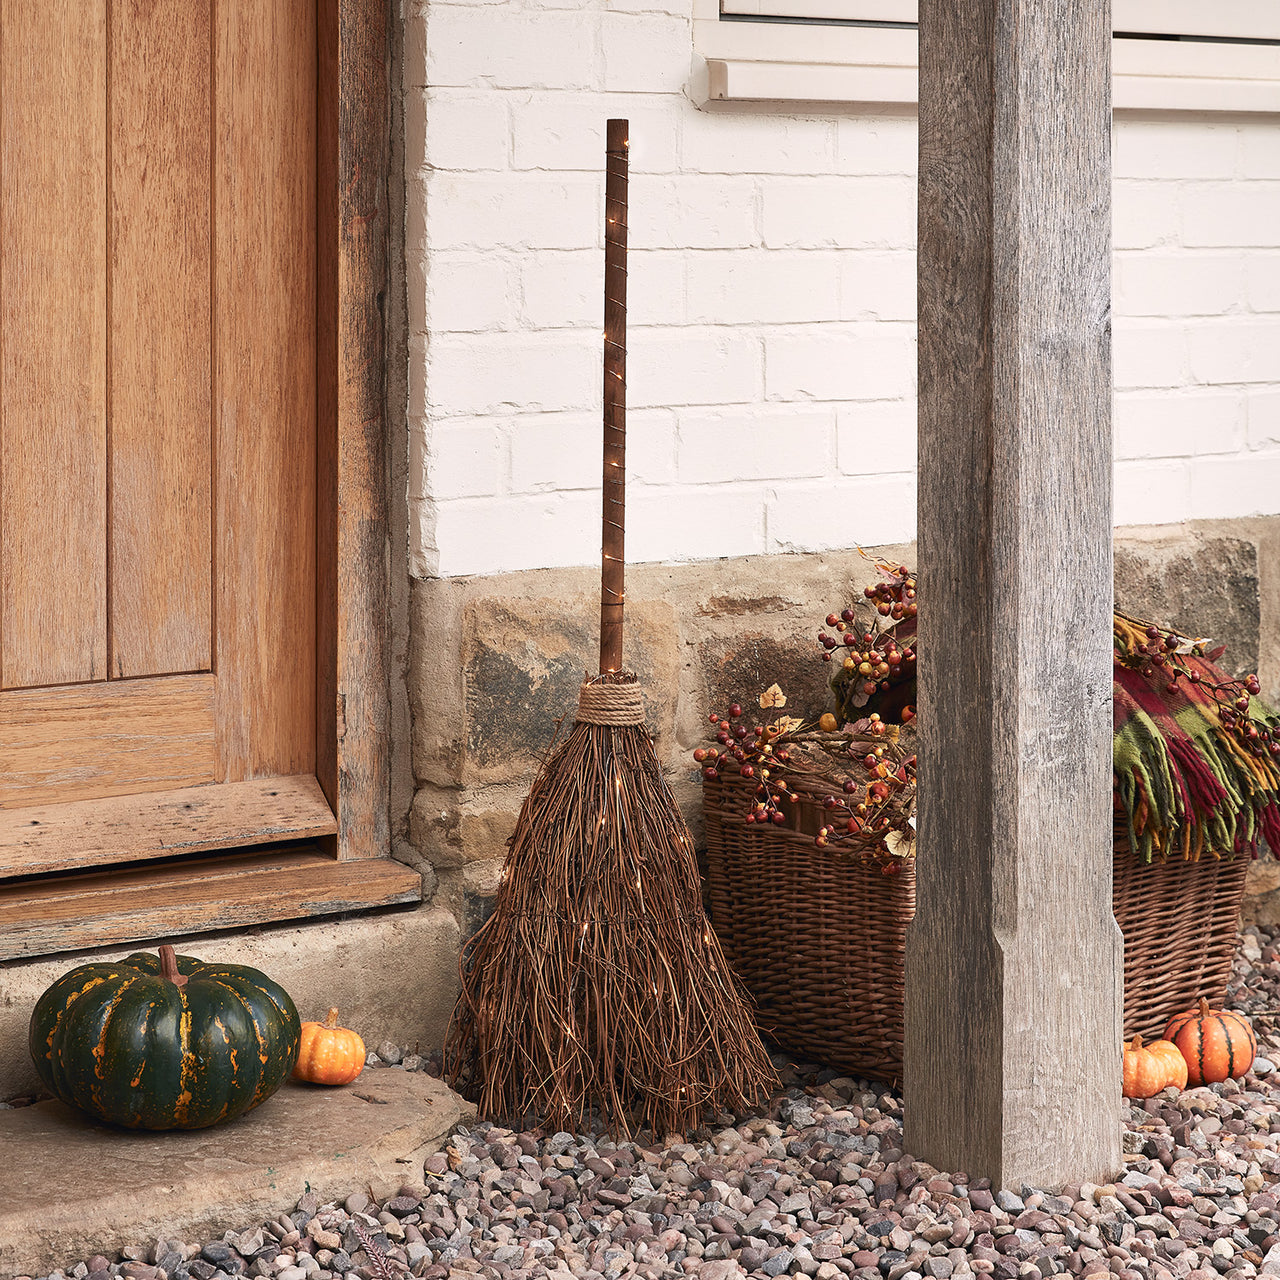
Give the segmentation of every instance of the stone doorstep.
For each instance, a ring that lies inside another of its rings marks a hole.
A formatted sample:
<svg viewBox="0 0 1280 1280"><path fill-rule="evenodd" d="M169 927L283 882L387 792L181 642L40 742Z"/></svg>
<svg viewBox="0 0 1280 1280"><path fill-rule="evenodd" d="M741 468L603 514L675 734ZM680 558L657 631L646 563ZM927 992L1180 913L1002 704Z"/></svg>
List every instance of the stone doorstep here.
<svg viewBox="0 0 1280 1280"><path fill-rule="evenodd" d="M113 1130L53 1100L0 1113L0 1280L16 1275L43 1276L56 1267L68 1268L100 1251L111 1257L124 1246L148 1244L160 1237L207 1241L291 1210L308 1189L325 1202L371 1186L379 1193L422 1182L424 1158L441 1147L456 1124L473 1116L475 1110L438 1080L424 1074L375 1067L344 1088L330 1089L289 1082L258 1108L233 1123L202 1130L155 1133Z"/></svg>

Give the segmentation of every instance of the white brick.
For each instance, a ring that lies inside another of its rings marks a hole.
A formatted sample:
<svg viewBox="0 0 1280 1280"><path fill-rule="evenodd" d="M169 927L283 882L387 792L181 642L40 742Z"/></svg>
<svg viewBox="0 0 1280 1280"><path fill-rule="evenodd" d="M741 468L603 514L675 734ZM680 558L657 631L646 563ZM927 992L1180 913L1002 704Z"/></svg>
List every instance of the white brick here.
<svg viewBox="0 0 1280 1280"><path fill-rule="evenodd" d="M766 489L758 484L719 485L689 494L686 489L637 488L627 493L627 558L633 561L682 561L759 554L765 551L764 516Z"/></svg>
<svg viewBox="0 0 1280 1280"><path fill-rule="evenodd" d="M769 335L766 339L766 392L768 400L841 400L898 399L915 393L915 345L913 332L905 326L868 326L850 329L832 327L814 327L802 333Z"/></svg>
<svg viewBox="0 0 1280 1280"><path fill-rule="evenodd" d="M475 414L499 412L513 408L546 411L590 408L598 404L600 395L600 340L595 333L567 330L547 334L482 336L460 335L433 336L428 353L426 388L429 403L436 411L451 414Z"/></svg>
<svg viewBox="0 0 1280 1280"><path fill-rule="evenodd" d="M835 143L835 123L829 120L729 113L694 112L684 121L682 155L685 168L703 173L828 175L832 172Z"/></svg>
<svg viewBox="0 0 1280 1280"><path fill-rule="evenodd" d="M1114 408L1114 452L1117 459L1179 457L1233 451L1242 447L1245 436L1245 400L1240 394L1196 394L1185 389L1171 394L1124 394L1117 396Z"/></svg>
<svg viewBox="0 0 1280 1280"><path fill-rule="evenodd" d="M904 251L893 253L860 252L840 254L840 319L847 320L916 321L917 262L915 253Z"/></svg>
<svg viewBox="0 0 1280 1280"><path fill-rule="evenodd" d="M510 438L510 485L513 493L600 489L602 470L601 460L602 428L599 414L562 414L525 415L501 420L500 425Z"/></svg>
<svg viewBox="0 0 1280 1280"><path fill-rule="evenodd" d="M1113 522L1117 526L1173 524L1189 519L1191 504L1191 464L1187 461L1144 461L1120 461L1115 464Z"/></svg>
<svg viewBox="0 0 1280 1280"><path fill-rule="evenodd" d="M740 333L730 330L679 329L633 329L629 337L628 372L628 404L637 408L694 405L724 405L759 401L762 388L761 347L759 338L751 333Z"/></svg>
<svg viewBox="0 0 1280 1280"><path fill-rule="evenodd" d="M439 504L436 520L436 540L439 550L439 573L445 577L598 563L600 530L600 499L598 493L555 493L536 496L513 496L495 499L463 499Z"/></svg>
<svg viewBox="0 0 1280 1280"><path fill-rule="evenodd" d="M1185 253L1181 254L1126 254L1119 255L1115 265L1114 286L1117 313L1128 316L1190 316L1219 314L1240 308L1244 292L1245 259L1238 255Z"/></svg>
<svg viewBox="0 0 1280 1280"><path fill-rule="evenodd" d="M763 222L764 242L768 248L865 247L876 248L914 248L916 232L916 186L907 179L885 178L864 179L833 178L804 181L775 180L763 183Z"/></svg>
<svg viewBox="0 0 1280 1280"><path fill-rule="evenodd" d="M545 328L603 326L603 253L593 249L568 252L545 252L523 255L521 271L522 289L521 320L531 328Z"/></svg>
<svg viewBox="0 0 1280 1280"><path fill-rule="evenodd" d="M778 485L767 506L768 551L775 552L830 549L911 541L916 534L916 478L914 473L888 476L862 476Z"/></svg>
<svg viewBox="0 0 1280 1280"><path fill-rule="evenodd" d="M685 323L688 317L686 301L686 266L682 255L668 250L640 251L630 251L628 261L628 322L635 326L678 325ZM602 317L602 302L596 313Z"/></svg>
<svg viewBox="0 0 1280 1280"><path fill-rule="evenodd" d="M696 322L731 324L777 324L825 321L839 319L839 261L835 254L813 252L790 253L755 250L751 251L692 254L688 264L689 318Z"/></svg>
<svg viewBox="0 0 1280 1280"><path fill-rule="evenodd" d="M1192 378L1201 383L1260 383L1280 381L1280 320L1226 320L1192 326L1186 334Z"/></svg>
<svg viewBox="0 0 1280 1280"><path fill-rule="evenodd" d="M1280 443L1280 390L1260 389L1249 393L1247 397L1247 425L1249 447L1256 448Z"/></svg>
<svg viewBox="0 0 1280 1280"><path fill-rule="evenodd" d="M434 1L429 12L427 39L427 83L433 87L584 89L598 87L602 72L596 37L598 15L589 9L563 13L512 10L508 3L480 8Z"/></svg>
<svg viewBox="0 0 1280 1280"><path fill-rule="evenodd" d="M1240 171L1243 177L1254 179L1280 179L1280 141L1273 118L1261 116L1242 121L1240 125L1241 147Z"/></svg>
<svg viewBox="0 0 1280 1280"><path fill-rule="evenodd" d="M436 169L453 170L501 170L506 168L510 159L511 133L507 104L502 95L490 91L479 93L454 90L431 90L426 96L423 125L409 123L417 114L406 109L406 165L426 164ZM423 143L418 143L419 129L425 130Z"/></svg>
<svg viewBox="0 0 1280 1280"><path fill-rule="evenodd" d="M1280 183L1233 183L1189 185L1182 190L1182 241L1189 246L1239 246L1280 247Z"/></svg>
<svg viewBox="0 0 1280 1280"><path fill-rule="evenodd" d="M440 560L436 537L436 513L435 504L429 500L409 498L408 502L409 570L411 576L418 578L436 577L440 575Z"/></svg>
<svg viewBox="0 0 1280 1280"><path fill-rule="evenodd" d="M1185 348L1186 339L1182 330L1170 324L1128 320L1118 316L1114 323L1113 342L1114 385L1118 388L1175 387L1186 381L1187 362Z"/></svg>
<svg viewBox="0 0 1280 1280"><path fill-rule="evenodd" d="M431 250L471 248L486 249L505 247L561 249L594 247L602 236L602 182L580 177L551 177L540 174L473 175L441 172L430 180L427 190L427 240Z"/></svg>
<svg viewBox="0 0 1280 1280"><path fill-rule="evenodd" d="M1146 121L1123 119L1116 122L1113 129L1113 173L1116 178L1170 181L1180 179L1228 179L1234 175L1239 151L1239 130L1231 125L1211 124L1201 120L1186 122L1168 120Z"/></svg>
<svg viewBox="0 0 1280 1280"><path fill-rule="evenodd" d="M428 340L424 332L410 333L407 344L407 362L408 366L407 389L407 412L410 420L423 419L427 416L428 404L427 398Z"/></svg>
<svg viewBox="0 0 1280 1280"><path fill-rule="evenodd" d="M500 492L505 478L506 462L506 439L494 426L486 424L460 424L448 422L437 425L429 434L422 433L428 454L418 478L422 490L410 496L429 496L441 502L458 498L492 495Z"/></svg>
<svg viewBox="0 0 1280 1280"><path fill-rule="evenodd" d="M643 99L609 97L602 95L558 94L521 97L512 103L511 116L514 167L519 169L576 170L597 174L603 172L606 141L606 122L611 116L630 120L629 168L632 173L670 173L678 169L679 112L670 105L654 107Z"/></svg>
<svg viewBox="0 0 1280 1280"><path fill-rule="evenodd" d="M659 13L688 18L691 12L690 0L609 0L609 7L615 10L634 13ZM581 2L579 0L564 0L568 4Z"/></svg>
<svg viewBox="0 0 1280 1280"><path fill-rule="evenodd" d="M1118 181L1113 186L1112 239L1115 250L1150 248L1177 242L1179 224L1177 200L1167 185Z"/></svg>
<svg viewBox="0 0 1280 1280"><path fill-rule="evenodd" d="M424 13L412 14L405 15L403 49L403 83L406 91L422 90L427 85L427 25Z"/></svg>
<svg viewBox="0 0 1280 1280"><path fill-rule="evenodd" d="M509 327L513 322L515 266L509 259L438 253L432 256L424 284L426 325L435 333L480 331Z"/></svg>
<svg viewBox="0 0 1280 1280"><path fill-rule="evenodd" d="M1245 258L1245 275L1248 305L1254 312L1280 312L1280 254L1264 253L1252 253Z"/></svg>
<svg viewBox="0 0 1280 1280"><path fill-rule="evenodd" d="M693 54L690 19L652 13L639 15L607 10L602 15L601 37L604 65L603 87L606 91L678 94L689 79Z"/></svg>
<svg viewBox="0 0 1280 1280"><path fill-rule="evenodd" d="M1191 474L1191 518L1212 519L1254 515L1270 515L1280 513L1280 449L1236 457L1205 459L1197 463Z"/></svg>
<svg viewBox="0 0 1280 1280"><path fill-rule="evenodd" d="M687 175L674 179L633 178L631 185L629 211L630 246L634 248L716 249L750 247L759 243L756 214L758 194L753 180Z"/></svg>
<svg viewBox="0 0 1280 1280"><path fill-rule="evenodd" d="M837 412L837 447L838 469L844 475L854 475L914 472L917 465L917 403L913 398L895 401L876 401L841 405Z"/></svg>
<svg viewBox="0 0 1280 1280"><path fill-rule="evenodd" d="M837 169L840 173L859 175L893 174L915 177L918 166L918 128L915 118L899 117L880 118L857 116L838 120Z"/></svg>
<svg viewBox="0 0 1280 1280"><path fill-rule="evenodd" d="M602 425L600 413L592 414L526 415L502 421L501 426L511 439L511 488L513 492L586 489L599 492L602 478ZM669 485L675 481L676 414L665 410L629 410L626 461L628 483Z"/></svg>
<svg viewBox="0 0 1280 1280"><path fill-rule="evenodd" d="M754 406L730 411L682 413L679 420L678 476L681 483L688 485L738 480L746 481L815 477L829 474L834 460L835 413L829 408L776 407L762 411Z"/></svg>

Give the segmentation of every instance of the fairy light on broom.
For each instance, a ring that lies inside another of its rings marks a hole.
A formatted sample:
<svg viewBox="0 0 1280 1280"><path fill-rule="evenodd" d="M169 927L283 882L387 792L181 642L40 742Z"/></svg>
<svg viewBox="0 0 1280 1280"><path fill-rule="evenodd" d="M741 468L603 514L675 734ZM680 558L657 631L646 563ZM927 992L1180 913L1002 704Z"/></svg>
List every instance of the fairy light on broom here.
<svg viewBox="0 0 1280 1280"><path fill-rule="evenodd" d="M445 1048L446 1075L488 1118L563 1129L584 1128L596 1114L618 1131L689 1132L711 1111L752 1106L777 1081L746 1004L706 918L691 838L654 752L637 677L623 669L628 123L611 119L607 129L600 672L583 680L574 728L543 764L518 817L492 917L465 948L461 962L462 987Z"/></svg>

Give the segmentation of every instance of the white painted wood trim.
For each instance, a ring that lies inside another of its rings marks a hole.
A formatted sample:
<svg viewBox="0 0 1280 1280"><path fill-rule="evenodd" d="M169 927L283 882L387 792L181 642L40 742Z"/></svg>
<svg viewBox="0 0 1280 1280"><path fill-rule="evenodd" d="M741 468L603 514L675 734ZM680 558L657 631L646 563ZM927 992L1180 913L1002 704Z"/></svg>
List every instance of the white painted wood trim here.
<svg viewBox="0 0 1280 1280"><path fill-rule="evenodd" d="M852 103L914 103L917 99L917 44L914 30L719 22L714 0L708 0L695 11L694 35L696 51L707 63L706 91L700 102L804 102L834 105ZM1215 43L1122 39L1113 41L1113 107L1117 110L1254 113L1280 113L1280 47Z"/></svg>
<svg viewBox="0 0 1280 1280"><path fill-rule="evenodd" d="M1113 30L1131 32L1264 39L1280 39L1280 6L1273 0L1182 0L1113 0ZM727 14L789 18L900 22L918 22L918 0L719 0L719 9Z"/></svg>
<svg viewBox="0 0 1280 1280"><path fill-rule="evenodd" d="M721 0L721 11L727 14L827 20L832 19L915 23L918 19L918 0Z"/></svg>
<svg viewBox="0 0 1280 1280"><path fill-rule="evenodd" d="M1264 39L1280 39L1280 7L1272 0L1140 0L1113 0L1113 30L1134 32Z"/></svg>

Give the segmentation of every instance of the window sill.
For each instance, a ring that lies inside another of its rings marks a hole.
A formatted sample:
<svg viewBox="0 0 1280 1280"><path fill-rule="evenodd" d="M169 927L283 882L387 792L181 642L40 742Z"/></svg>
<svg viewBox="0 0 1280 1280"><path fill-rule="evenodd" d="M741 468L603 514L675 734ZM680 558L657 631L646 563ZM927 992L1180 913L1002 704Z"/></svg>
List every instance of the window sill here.
<svg viewBox="0 0 1280 1280"><path fill-rule="evenodd" d="M695 45L706 64L707 77L696 96L700 107L720 103L812 103L826 108L851 104L915 104L918 94L916 35L912 30L773 25L699 20L695 22ZM1280 113L1280 46L1120 39L1113 41L1113 110L1206 113Z"/></svg>

